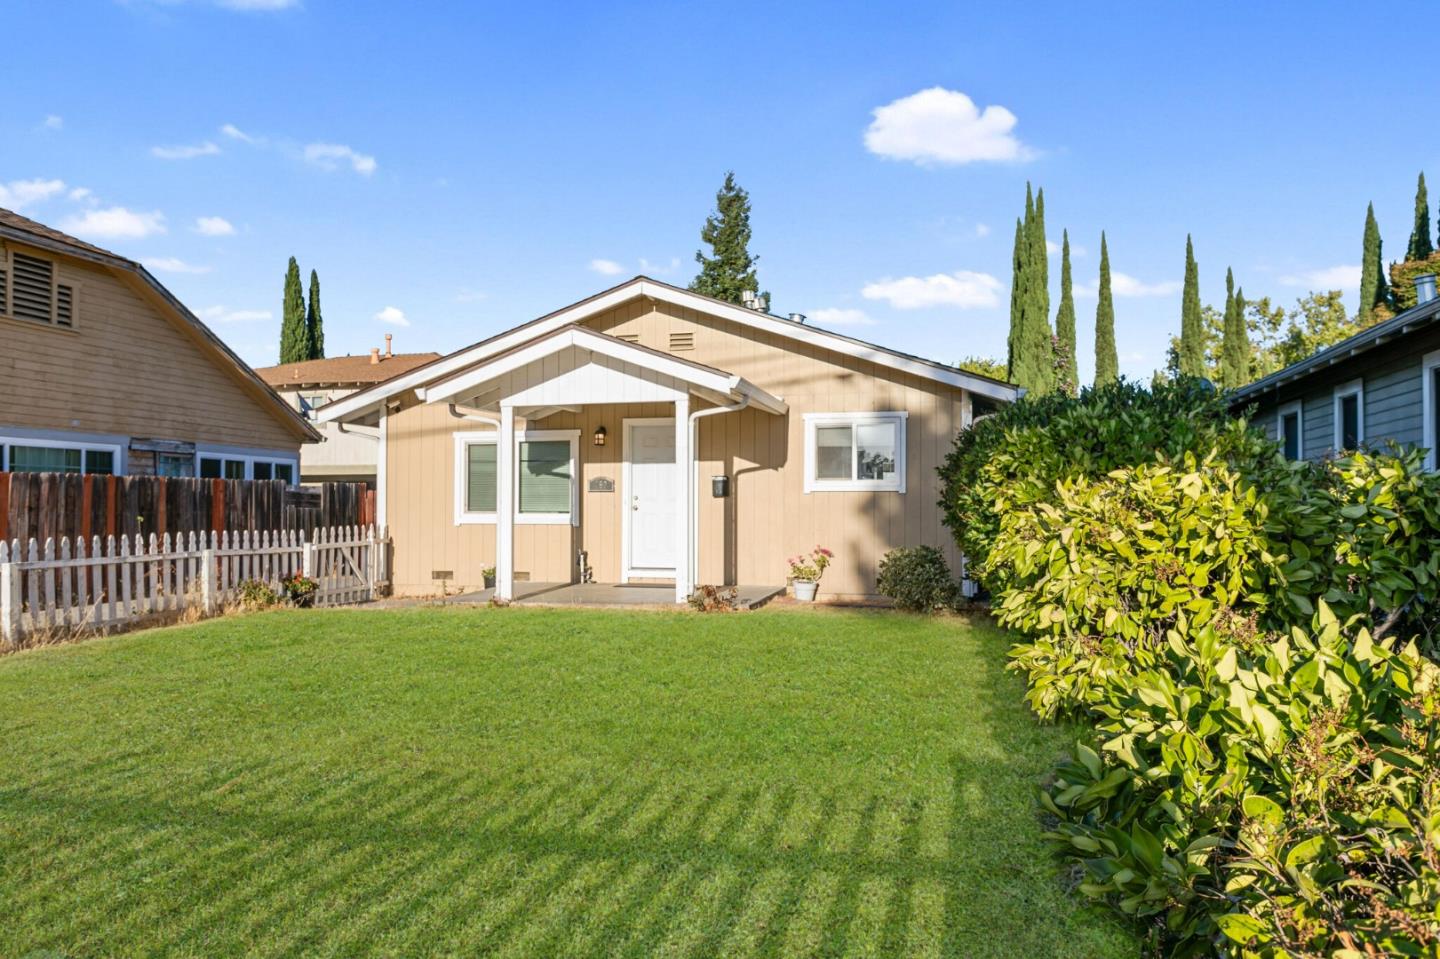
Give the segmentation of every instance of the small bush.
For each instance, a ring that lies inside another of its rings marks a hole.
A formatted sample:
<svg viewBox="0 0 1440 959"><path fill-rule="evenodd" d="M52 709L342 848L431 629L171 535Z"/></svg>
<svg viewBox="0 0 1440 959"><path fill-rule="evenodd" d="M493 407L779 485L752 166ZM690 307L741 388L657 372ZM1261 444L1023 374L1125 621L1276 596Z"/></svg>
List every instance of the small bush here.
<svg viewBox="0 0 1440 959"><path fill-rule="evenodd" d="M879 563L877 588L879 592L893 601L897 609L927 613L954 608L960 601L960 591L940 550L930 546L891 549Z"/></svg>
<svg viewBox="0 0 1440 959"><path fill-rule="evenodd" d="M243 580L238 586L238 604L245 609L260 609L278 605L282 600L281 595L259 580Z"/></svg>
<svg viewBox="0 0 1440 959"><path fill-rule="evenodd" d="M700 585L691 593L688 602L690 607L699 612L732 612L737 610L738 589L734 587L726 587L711 585Z"/></svg>

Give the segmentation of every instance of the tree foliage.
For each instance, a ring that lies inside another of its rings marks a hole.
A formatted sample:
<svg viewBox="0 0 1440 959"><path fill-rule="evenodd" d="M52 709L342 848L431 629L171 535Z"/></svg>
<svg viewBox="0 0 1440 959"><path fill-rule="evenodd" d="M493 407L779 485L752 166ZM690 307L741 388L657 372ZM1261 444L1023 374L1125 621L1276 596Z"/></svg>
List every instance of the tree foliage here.
<svg viewBox="0 0 1440 959"><path fill-rule="evenodd" d="M1017 225L1013 262L1011 301L1011 328L1009 338L1008 379L1031 392L1040 393L1053 389L1055 382L1052 335L1049 318L1048 269L1044 224L1044 208L1043 189L1036 198L1027 182L1025 216Z"/></svg>
<svg viewBox="0 0 1440 959"><path fill-rule="evenodd" d="M301 362L310 359L310 348L306 325L305 306L299 267L296 258L292 256L289 261L285 278L282 305L282 323L279 356L280 363Z"/></svg>
<svg viewBox="0 0 1440 959"><path fill-rule="evenodd" d="M1362 272L1359 296L1359 319L1364 326L1374 321L1374 310L1385 305L1390 297L1383 266L1382 241L1372 203L1368 205L1363 237L1362 262Z"/></svg>
<svg viewBox="0 0 1440 959"><path fill-rule="evenodd" d="M1221 359L1218 382L1226 388L1235 389L1244 385L1249 381L1251 356L1251 349L1244 317L1244 294L1235 290L1232 270L1227 269L1227 293L1221 351Z"/></svg>
<svg viewBox="0 0 1440 959"><path fill-rule="evenodd" d="M1062 232L1062 249L1060 301L1056 316L1055 327L1057 361L1064 356L1057 369L1057 388L1072 395L1077 391L1078 381L1075 363L1077 344L1076 317L1072 285L1072 273L1067 230Z"/></svg>
<svg viewBox="0 0 1440 959"><path fill-rule="evenodd" d="M1201 305L1198 284L1198 267L1195 260L1191 238L1187 235L1184 283L1182 294L1182 311L1178 372L1185 376L1202 377L1207 374L1204 326L1201 313Z"/></svg>
<svg viewBox="0 0 1440 959"><path fill-rule="evenodd" d="M701 269L688 288L695 292L739 304L745 292L759 292L759 286L755 268L759 258L749 252L752 231L750 221L751 207L748 193L736 182L733 171L728 171L716 197L716 209L707 217L700 234L702 242L710 246L711 253L707 256L703 250L697 250L695 258Z"/></svg>
<svg viewBox="0 0 1440 959"><path fill-rule="evenodd" d="M318 273L312 269L309 284L309 294L305 324L308 359L323 359L325 355L325 344Z"/></svg>
<svg viewBox="0 0 1440 959"><path fill-rule="evenodd" d="M1111 283L1110 266L1106 236L1102 230L1100 250L1099 283L1095 331L1095 387L1103 387L1118 380L1118 356L1115 335L1115 318Z"/></svg>
<svg viewBox="0 0 1440 959"><path fill-rule="evenodd" d="M1423 171L1419 174L1414 204L1414 220L1406 254L1406 261L1413 262L1427 259L1435 252L1430 233L1430 213L1427 190Z"/></svg>
<svg viewBox="0 0 1440 959"><path fill-rule="evenodd" d="M961 359L955 366L960 369L1004 382L1007 382L1008 366L1004 362L981 356L972 355Z"/></svg>

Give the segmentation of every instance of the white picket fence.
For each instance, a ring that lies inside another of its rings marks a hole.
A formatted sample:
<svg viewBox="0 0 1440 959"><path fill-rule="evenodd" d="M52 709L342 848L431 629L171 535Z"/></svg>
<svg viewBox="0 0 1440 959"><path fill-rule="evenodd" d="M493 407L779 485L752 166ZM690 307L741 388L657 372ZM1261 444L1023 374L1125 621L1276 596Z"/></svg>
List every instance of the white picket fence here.
<svg viewBox="0 0 1440 959"><path fill-rule="evenodd" d="M39 542L0 541L0 641L16 646L30 633L54 631L108 631L145 618L195 607L208 616L238 599L242 582L258 581L278 591L283 580L300 573L318 582L314 605L345 605L372 600L385 580L385 535L370 527L318 528L311 537L291 531L206 533L174 537L97 538Z"/></svg>

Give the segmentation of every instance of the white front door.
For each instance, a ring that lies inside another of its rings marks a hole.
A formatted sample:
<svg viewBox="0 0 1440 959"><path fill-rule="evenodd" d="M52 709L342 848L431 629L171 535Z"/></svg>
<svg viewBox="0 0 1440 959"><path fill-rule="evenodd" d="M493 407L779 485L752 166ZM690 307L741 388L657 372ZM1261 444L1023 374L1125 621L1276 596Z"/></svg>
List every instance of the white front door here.
<svg viewBox="0 0 1440 959"><path fill-rule="evenodd" d="M676 567L676 533L679 472L676 465L674 420L626 423L626 502L624 506L628 555L625 564L629 576L674 575Z"/></svg>

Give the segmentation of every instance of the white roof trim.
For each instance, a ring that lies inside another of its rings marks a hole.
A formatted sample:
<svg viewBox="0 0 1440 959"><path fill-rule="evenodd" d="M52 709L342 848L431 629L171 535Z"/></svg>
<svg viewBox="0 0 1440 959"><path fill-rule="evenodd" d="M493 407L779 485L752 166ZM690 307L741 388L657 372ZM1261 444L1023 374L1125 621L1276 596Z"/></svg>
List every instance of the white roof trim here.
<svg viewBox="0 0 1440 959"><path fill-rule="evenodd" d="M750 309L705 297L639 276L633 280L532 323L511 330L385 382L374 392L365 390L323 406L316 417L318 422L330 422L376 408L384 399L461 370L541 336L606 311L641 296L706 313L787 338L813 345L996 399L1013 401L1017 396L1016 388L957 370L901 355L817 328L805 326Z"/></svg>

